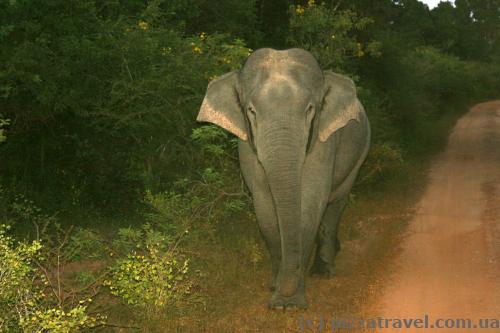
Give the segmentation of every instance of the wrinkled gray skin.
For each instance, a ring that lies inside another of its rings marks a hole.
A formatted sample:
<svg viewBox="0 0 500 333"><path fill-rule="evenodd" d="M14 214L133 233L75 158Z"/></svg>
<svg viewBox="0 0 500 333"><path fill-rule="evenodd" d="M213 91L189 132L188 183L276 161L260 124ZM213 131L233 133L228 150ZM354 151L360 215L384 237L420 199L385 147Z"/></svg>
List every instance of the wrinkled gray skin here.
<svg viewBox="0 0 500 333"><path fill-rule="evenodd" d="M313 272L329 276L333 275L335 270L334 259L340 247L337 234L340 217L359 169L367 154L370 142L370 129L368 120L362 106L357 99L354 84L349 78L327 71L322 71L313 56L305 50L293 49L278 51L271 49L261 49L254 52L247 60L242 70L229 73L210 83L197 120L216 124L239 136L239 151L241 170L252 195L259 226L270 252L273 275L270 288L274 291L269 303L270 308L306 308L304 276L316 244Z"/></svg>

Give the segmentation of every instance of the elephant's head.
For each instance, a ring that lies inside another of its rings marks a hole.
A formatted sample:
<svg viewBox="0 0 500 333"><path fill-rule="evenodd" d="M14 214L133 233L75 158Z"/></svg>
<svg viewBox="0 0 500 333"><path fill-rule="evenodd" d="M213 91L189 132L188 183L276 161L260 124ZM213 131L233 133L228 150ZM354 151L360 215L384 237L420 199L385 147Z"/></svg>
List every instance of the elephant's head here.
<svg viewBox="0 0 500 333"><path fill-rule="evenodd" d="M284 295L293 295L298 287L302 265L301 216L301 180L302 168L307 154L317 145L328 140L332 133L346 125L349 120L358 118L354 86L352 82L344 79L331 72L323 72L314 58L309 52L299 49L280 51L269 49L260 49L252 54L247 60L242 70L229 73L210 83L197 120L216 124L235 134L242 140L250 142L265 172L274 201L281 235L282 253L282 264L278 281L279 292Z"/></svg>

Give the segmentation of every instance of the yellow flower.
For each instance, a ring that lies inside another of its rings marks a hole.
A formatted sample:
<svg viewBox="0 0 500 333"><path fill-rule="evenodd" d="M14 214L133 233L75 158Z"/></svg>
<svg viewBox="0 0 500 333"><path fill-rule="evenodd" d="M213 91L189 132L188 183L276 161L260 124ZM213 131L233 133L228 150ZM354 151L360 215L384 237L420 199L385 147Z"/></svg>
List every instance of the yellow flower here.
<svg viewBox="0 0 500 333"><path fill-rule="evenodd" d="M163 47L161 50L162 55L166 56L167 55L172 51L171 47Z"/></svg>
<svg viewBox="0 0 500 333"><path fill-rule="evenodd" d="M201 48L197 47L199 46L194 46L193 48L193 52L196 53L201 54L202 52Z"/></svg>
<svg viewBox="0 0 500 333"><path fill-rule="evenodd" d="M336 37L333 33L331 36L331 39L335 39Z"/></svg>
<svg viewBox="0 0 500 333"><path fill-rule="evenodd" d="M147 30L149 26L147 22L141 20L140 22L139 20L138 27L143 30Z"/></svg>
<svg viewBox="0 0 500 333"><path fill-rule="evenodd" d="M299 15L303 14L305 10L304 9L301 5L299 5L295 8L297 9L295 10L298 15Z"/></svg>
<svg viewBox="0 0 500 333"><path fill-rule="evenodd" d="M361 43L357 43L357 48L358 48L357 52L357 56L359 57L363 57L365 53L364 52L362 48L362 47Z"/></svg>
<svg viewBox="0 0 500 333"><path fill-rule="evenodd" d="M206 38L206 33L205 32L201 32L199 36L199 37L201 40L205 40Z"/></svg>
<svg viewBox="0 0 500 333"><path fill-rule="evenodd" d="M231 60L227 58L223 58L224 63L229 64L231 63Z"/></svg>
<svg viewBox="0 0 500 333"><path fill-rule="evenodd" d="M315 0L308 0L308 6L311 7L315 6Z"/></svg>
<svg viewBox="0 0 500 333"><path fill-rule="evenodd" d="M218 78L218 76L217 75L213 75L209 77L209 81L212 81ZM188 233L188 230L186 230L186 233Z"/></svg>

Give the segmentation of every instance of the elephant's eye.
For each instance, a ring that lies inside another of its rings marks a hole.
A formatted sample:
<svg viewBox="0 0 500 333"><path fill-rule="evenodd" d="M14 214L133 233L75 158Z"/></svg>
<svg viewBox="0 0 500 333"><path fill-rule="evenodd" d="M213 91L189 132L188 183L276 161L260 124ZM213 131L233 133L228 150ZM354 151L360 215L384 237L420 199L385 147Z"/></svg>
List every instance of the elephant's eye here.
<svg viewBox="0 0 500 333"><path fill-rule="evenodd" d="M248 111L254 114L255 114L255 110L253 106L249 105L247 108Z"/></svg>

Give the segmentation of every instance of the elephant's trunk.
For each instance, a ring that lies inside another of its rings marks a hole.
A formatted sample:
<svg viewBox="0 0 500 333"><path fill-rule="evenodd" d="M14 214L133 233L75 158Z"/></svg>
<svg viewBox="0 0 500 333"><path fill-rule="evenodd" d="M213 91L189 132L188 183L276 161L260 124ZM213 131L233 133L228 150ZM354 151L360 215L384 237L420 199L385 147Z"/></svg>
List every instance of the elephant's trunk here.
<svg viewBox="0 0 500 333"><path fill-rule="evenodd" d="M282 258L280 270L278 277L278 291L284 296L291 296L295 294L299 286L302 276L302 260L303 252L302 248L301 221L301 173L304 156L301 152L301 142L296 136L283 134L279 135L275 134L272 139L265 140L269 143L260 149L259 156L266 173L276 210L279 225L281 240Z"/></svg>

